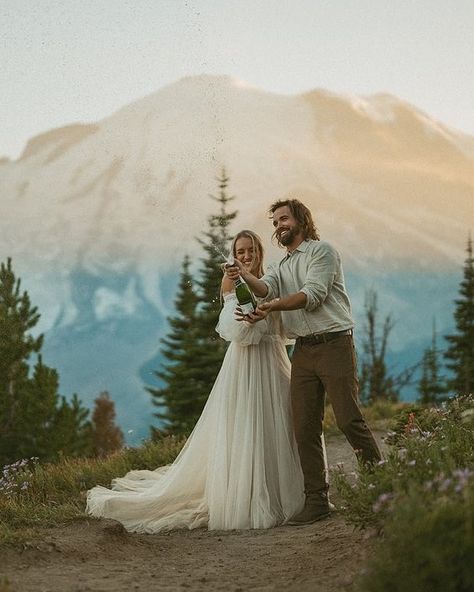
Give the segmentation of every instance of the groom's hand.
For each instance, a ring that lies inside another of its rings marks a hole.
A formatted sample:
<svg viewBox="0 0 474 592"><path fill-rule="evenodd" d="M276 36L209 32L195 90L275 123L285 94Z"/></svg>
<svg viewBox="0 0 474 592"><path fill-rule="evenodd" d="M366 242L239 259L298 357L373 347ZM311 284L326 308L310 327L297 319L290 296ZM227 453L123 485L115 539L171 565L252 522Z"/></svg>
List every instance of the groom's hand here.
<svg viewBox="0 0 474 592"><path fill-rule="evenodd" d="M236 308L235 315L237 320L242 321L246 321L253 324L262 320L264 320L273 309L272 305L278 301L278 299L275 299L269 302L259 304L257 308L254 313L250 313L244 315L239 307Z"/></svg>

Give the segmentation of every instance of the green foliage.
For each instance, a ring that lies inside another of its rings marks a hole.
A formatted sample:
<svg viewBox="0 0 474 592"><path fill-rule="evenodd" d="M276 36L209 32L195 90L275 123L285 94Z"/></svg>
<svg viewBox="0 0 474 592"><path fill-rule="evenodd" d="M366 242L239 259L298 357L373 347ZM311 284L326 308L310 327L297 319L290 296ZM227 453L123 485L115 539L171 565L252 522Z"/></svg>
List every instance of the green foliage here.
<svg viewBox="0 0 474 592"><path fill-rule="evenodd" d="M138 448L126 448L105 458L63 458L55 463L40 464L37 458L24 459L4 468L0 481L0 543L19 540L26 534L31 535L32 529L40 527L52 527L70 520L84 517L86 491L96 485L109 486L112 479L134 469L152 469L172 463L184 444L184 439L169 437L156 442L148 442Z"/></svg>
<svg viewBox="0 0 474 592"><path fill-rule="evenodd" d="M218 180L218 196L210 196L219 205L219 212L208 217L208 228L204 235L205 239L197 239L204 251L205 255L201 260L202 265L199 272L199 303L197 311L197 336L199 347L194 362L195 366L199 369L201 382L195 396L200 411L194 416L194 424L203 409L221 366L228 344L215 332L222 306L221 297L222 265L225 256L229 253L232 237L229 233L229 226L237 215L237 211L227 212L228 203L235 198L227 194L229 179L224 168Z"/></svg>
<svg viewBox="0 0 474 592"><path fill-rule="evenodd" d="M212 214L208 219L208 228L204 233L204 239L197 238L204 251L205 256L201 258L202 266L200 270L200 279L198 283L200 290L199 325L201 338L205 340L206 346L210 349L208 358L222 361L225 351L225 345L215 333L215 329L221 309L221 301L220 297L222 276L222 265L229 252L230 244L232 237L229 233L229 226L237 215L237 211L227 213L227 204L235 198L227 195L227 190L229 179L224 169L218 179L219 196L210 196L219 206L218 214Z"/></svg>
<svg viewBox="0 0 474 592"><path fill-rule="evenodd" d="M200 356L200 344L198 340L197 311L198 297L195 292L192 277L189 270L190 260L187 255L183 262L182 271L175 304L176 315L168 319L170 327L170 332L166 338L162 339L163 347L161 351L168 362L160 371L154 372L155 376L163 381L165 385L161 389L147 388L153 399L153 404L160 410L154 415L165 423L161 431L179 434L185 434L191 431L197 418L202 410L202 400L196 395L206 390L207 386L205 369L197 363Z"/></svg>
<svg viewBox="0 0 474 592"><path fill-rule="evenodd" d="M454 318L456 327L456 332L445 337L449 344L445 357L447 361L446 366L453 372L453 377L449 382L449 388L456 394L465 394L474 393L474 262L472 244L472 240L469 236L467 247L467 257L464 264L463 279L460 284L459 297L455 302Z"/></svg>
<svg viewBox="0 0 474 592"><path fill-rule="evenodd" d="M369 426L378 429L388 429L389 422L409 405L407 403L399 402L395 402L385 399L380 399L375 402L367 406L362 406L362 412ZM332 406L328 402L325 408L324 423L324 434L339 434L341 433L337 425Z"/></svg>
<svg viewBox="0 0 474 592"><path fill-rule="evenodd" d="M419 402L425 405L431 405L439 403L443 401L447 398L447 392L446 385L440 374L439 352L437 348L436 339L436 330L433 322L433 330L431 346L425 350L423 357L421 366L422 370L422 374L418 384Z"/></svg>
<svg viewBox="0 0 474 592"><path fill-rule="evenodd" d="M161 350L166 361L162 368L153 374L165 384L160 388L147 388L158 410L154 415L164 423L160 431L152 427L152 435L158 432L180 434L188 434L193 428L203 409L224 357L227 345L218 335L215 330L221 309L221 298L222 264L229 250L231 237L227 228L238 213L227 213L227 204L234 198L227 195L228 179L224 169L218 179L219 192L217 197L209 196L219 204L219 211L208 218L208 228L204 233L204 239L197 239L204 251L196 290L189 270L190 264L189 256L184 259L182 271L175 304L176 315L168 319L170 331L166 338L162 340L163 346Z"/></svg>
<svg viewBox="0 0 474 592"><path fill-rule="evenodd" d="M469 592L474 591L474 565L472 559L474 555L474 483L472 479L466 485L461 478L457 483L458 493L451 488L436 494L427 494L422 502L418 490L409 491L403 502L395 506L386 527L386 539L357 589L364 592Z"/></svg>
<svg viewBox="0 0 474 592"><path fill-rule="evenodd" d="M374 466L360 466L357 474L345 476L341 468L335 473L335 482L347 505L347 518L358 527L373 526L384 531L384 540L359 585L363 591L406 591L471 590L474 582L474 571L471 560L474 548L473 532L474 502L474 396L466 396L448 400L442 409L414 406L403 410L394 423L388 439L391 448L385 460Z"/></svg>
<svg viewBox="0 0 474 592"><path fill-rule="evenodd" d="M40 316L36 307L32 307L27 291L20 293L21 281L16 278L9 258L6 264L2 263L0 267L0 466L16 459L34 455L46 460L55 458L60 453L76 455L84 453L88 448L87 410L82 407L78 398L74 397L70 404L58 395L58 376L56 371L43 364L40 352L44 336L33 337L30 332L38 323ZM37 360L30 378L30 358L32 354L38 354Z"/></svg>

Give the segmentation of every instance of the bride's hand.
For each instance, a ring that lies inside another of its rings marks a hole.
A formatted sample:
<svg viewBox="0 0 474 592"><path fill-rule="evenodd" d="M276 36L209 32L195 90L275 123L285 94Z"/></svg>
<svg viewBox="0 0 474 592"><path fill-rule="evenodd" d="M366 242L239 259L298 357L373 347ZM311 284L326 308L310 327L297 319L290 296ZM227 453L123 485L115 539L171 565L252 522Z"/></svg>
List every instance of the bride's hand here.
<svg viewBox="0 0 474 592"><path fill-rule="evenodd" d="M245 270L245 269L241 262L236 259L232 265L227 264L227 263L223 265L223 269L224 273L230 280L235 281Z"/></svg>
<svg viewBox="0 0 474 592"><path fill-rule="evenodd" d="M236 320L241 321L246 321L252 324L264 320L270 311L264 310L259 306L254 313L243 314L241 309L238 306L235 311L235 316Z"/></svg>

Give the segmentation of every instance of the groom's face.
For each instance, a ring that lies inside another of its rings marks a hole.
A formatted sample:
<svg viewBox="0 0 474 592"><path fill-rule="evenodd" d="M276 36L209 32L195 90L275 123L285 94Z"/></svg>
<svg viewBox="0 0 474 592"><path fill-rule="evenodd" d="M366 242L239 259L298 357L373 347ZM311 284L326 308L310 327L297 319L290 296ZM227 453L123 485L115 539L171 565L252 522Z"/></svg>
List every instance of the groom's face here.
<svg viewBox="0 0 474 592"><path fill-rule="evenodd" d="M282 206L274 211L273 216L273 225L275 229L275 236L280 244L286 247L290 247L293 243L300 242L301 236L301 227L293 216L288 206Z"/></svg>

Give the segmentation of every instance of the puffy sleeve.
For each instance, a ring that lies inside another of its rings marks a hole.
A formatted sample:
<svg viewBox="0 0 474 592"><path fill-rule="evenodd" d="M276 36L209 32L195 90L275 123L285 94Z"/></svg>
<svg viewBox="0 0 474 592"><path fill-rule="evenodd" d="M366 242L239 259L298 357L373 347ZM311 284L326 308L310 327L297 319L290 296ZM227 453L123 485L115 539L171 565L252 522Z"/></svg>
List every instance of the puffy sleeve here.
<svg viewBox="0 0 474 592"><path fill-rule="evenodd" d="M253 324L243 321L236 321L234 313L238 303L237 299L234 293L224 295L224 305L221 311L216 329L220 336L227 341L235 342L242 346L258 344L262 338L268 331L267 319L265 319Z"/></svg>

